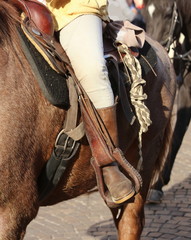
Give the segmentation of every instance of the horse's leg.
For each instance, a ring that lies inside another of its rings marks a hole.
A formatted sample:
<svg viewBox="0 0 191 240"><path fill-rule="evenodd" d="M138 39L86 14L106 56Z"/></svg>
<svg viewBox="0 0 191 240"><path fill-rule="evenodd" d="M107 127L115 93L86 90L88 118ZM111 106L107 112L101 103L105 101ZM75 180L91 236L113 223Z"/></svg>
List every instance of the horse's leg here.
<svg viewBox="0 0 191 240"><path fill-rule="evenodd" d="M163 149L163 144L166 145L168 131L164 131L164 133L162 132L153 138L149 142L148 135L143 137L143 145L142 152L144 161L143 162L143 171L142 169L141 174L143 181L143 185L140 192L132 200L132 202L127 203L127 205L120 209L111 209L118 232L119 240L139 240L143 229L145 220L144 211L144 206L146 199L151 180L153 175L153 171L157 162L160 163L163 155L161 150ZM132 163L136 163L139 158L139 154L137 144L139 144L135 141L128 150L126 157Z"/></svg>
<svg viewBox="0 0 191 240"><path fill-rule="evenodd" d="M18 155L14 157L14 151L12 151L10 155L8 151L4 156L4 148L1 148L2 150L0 154L0 217L0 240L19 240L23 239L26 227L31 220L36 216L38 208L37 199L36 185L34 180L35 178L30 164L27 164L29 157L28 159L23 155L21 150ZM25 157L25 161L21 161L22 157Z"/></svg>
<svg viewBox="0 0 191 240"><path fill-rule="evenodd" d="M8 203L1 204L0 207L0 240L20 240L24 238L25 231L27 226L32 219L36 216L37 210L37 209L33 204L30 199L25 196L29 193L26 190L25 195L23 191L23 193L18 192L18 196L14 196L15 199L10 199Z"/></svg>
<svg viewBox="0 0 191 240"><path fill-rule="evenodd" d="M185 134L189 125L191 117L191 95L190 91L191 83L191 74L188 74L186 78L185 77L184 82L180 87L177 98L177 117L175 127L173 132L171 149L168 154L167 159L163 168L162 174L160 176L158 180L152 188L154 189L162 192L162 187L168 184L170 180L171 173L176 157L177 154L180 148Z"/></svg>
<svg viewBox="0 0 191 240"><path fill-rule="evenodd" d="M174 132L173 133L171 149L167 156L167 159L163 168L162 174L161 175L158 180L155 184L153 188L154 189L161 191L162 191L162 187L168 184L170 180L171 173L176 157L177 154L180 148L185 134L190 121L191 111L191 109L187 109L185 108L183 109L179 109L177 113L177 120L175 126Z"/></svg>
<svg viewBox="0 0 191 240"><path fill-rule="evenodd" d="M112 215L113 215L114 221L118 230L118 239L121 240L139 240L144 226L144 200L143 200L141 195L137 194L133 200L133 202L131 202L118 209L111 209Z"/></svg>
<svg viewBox="0 0 191 240"><path fill-rule="evenodd" d="M139 240L144 226L144 201L142 195L143 191L140 195L140 193L135 196L132 200L122 207L117 209L111 209L111 210L116 227L118 230L118 236L119 240ZM137 163L136 159L140 158L139 157L137 145L138 143L139 142L135 141L128 150L128 154L127 159L131 159L132 163ZM148 187L149 183L149 179L146 183L145 181L144 188L144 193ZM151 178L151 173L150 176Z"/></svg>
<svg viewBox="0 0 191 240"><path fill-rule="evenodd" d="M31 206L31 202L26 202L21 198L26 198L26 197L22 195L20 199L15 199L15 201L10 202L0 207L0 240L22 240L24 237L25 231L27 226L32 219L36 216L37 210L38 209L33 206Z"/></svg>
<svg viewBox="0 0 191 240"><path fill-rule="evenodd" d="M24 230L17 227L16 226L17 224L15 219L13 219L13 215L12 214L13 210L9 209L9 207L5 207L7 208L1 208L0 211L0 240L10 240L12 239L19 240L23 239L25 232Z"/></svg>

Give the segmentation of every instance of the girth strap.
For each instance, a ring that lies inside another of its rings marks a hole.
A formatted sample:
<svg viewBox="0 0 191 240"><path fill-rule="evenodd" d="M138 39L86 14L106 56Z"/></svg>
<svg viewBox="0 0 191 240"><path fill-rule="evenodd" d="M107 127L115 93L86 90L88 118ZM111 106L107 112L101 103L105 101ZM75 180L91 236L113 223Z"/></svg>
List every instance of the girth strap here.
<svg viewBox="0 0 191 240"><path fill-rule="evenodd" d="M70 161L75 155L79 148L80 144L80 140L85 134L83 125L83 121L76 127L77 124L78 106L76 90L75 91L74 83L70 77L68 80L68 84L70 95L71 108L67 111L63 129L59 133L56 139L54 148L52 153L47 163L44 167L38 179L39 195L39 201L43 201L52 190L56 187L67 167Z"/></svg>
<svg viewBox="0 0 191 240"><path fill-rule="evenodd" d="M69 89L70 107L67 111L66 113L66 117L64 123L63 129L62 131L69 137L76 141L80 140L85 135L84 126L83 122L79 123L79 125L77 125L78 119L78 112L79 108L78 103L78 96L74 85L74 81L70 77L67 82L68 87Z"/></svg>

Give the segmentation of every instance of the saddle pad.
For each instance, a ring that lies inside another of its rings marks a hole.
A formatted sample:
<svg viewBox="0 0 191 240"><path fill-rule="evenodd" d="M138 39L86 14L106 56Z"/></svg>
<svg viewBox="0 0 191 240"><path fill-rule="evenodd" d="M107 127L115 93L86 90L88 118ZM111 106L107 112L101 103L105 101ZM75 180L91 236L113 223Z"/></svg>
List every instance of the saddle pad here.
<svg viewBox="0 0 191 240"><path fill-rule="evenodd" d="M43 94L48 101L53 105L60 108L67 110L68 110L69 106L70 106L69 99L69 93L66 81L66 77L60 74L59 74L54 70L52 68L44 58L35 47L26 36L21 28L20 27L19 32L20 36L22 40L24 46L23 46L26 56L29 60L31 64L31 66L37 78L36 78ZM31 60L32 57L32 62Z"/></svg>

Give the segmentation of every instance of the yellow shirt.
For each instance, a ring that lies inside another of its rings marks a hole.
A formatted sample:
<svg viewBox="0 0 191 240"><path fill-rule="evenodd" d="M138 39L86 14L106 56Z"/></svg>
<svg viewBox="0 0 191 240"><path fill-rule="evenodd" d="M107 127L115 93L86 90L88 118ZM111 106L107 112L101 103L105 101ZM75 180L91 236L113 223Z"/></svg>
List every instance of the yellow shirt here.
<svg viewBox="0 0 191 240"><path fill-rule="evenodd" d="M52 13L54 18L55 24L55 30L57 31L64 27L65 26L77 17L81 15L88 14L92 14L96 15L100 17L104 20L110 20L108 19L107 6L107 0L46 0L47 6Z"/></svg>

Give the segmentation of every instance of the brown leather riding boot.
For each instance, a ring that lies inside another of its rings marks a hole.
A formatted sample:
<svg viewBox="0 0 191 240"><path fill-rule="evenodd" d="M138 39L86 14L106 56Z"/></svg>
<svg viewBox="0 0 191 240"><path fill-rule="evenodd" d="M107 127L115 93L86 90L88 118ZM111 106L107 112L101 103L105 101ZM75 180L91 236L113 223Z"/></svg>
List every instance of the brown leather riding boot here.
<svg viewBox="0 0 191 240"><path fill-rule="evenodd" d="M117 162L112 162L112 163L102 167L104 182L106 185L108 189L111 196L113 202L117 204L123 203L124 202L131 198L135 193L135 191L131 181L119 170ZM116 112L116 107L115 105L110 107L100 109L96 109L99 114L106 127L115 146L119 145L118 144L118 133L117 129Z"/></svg>

